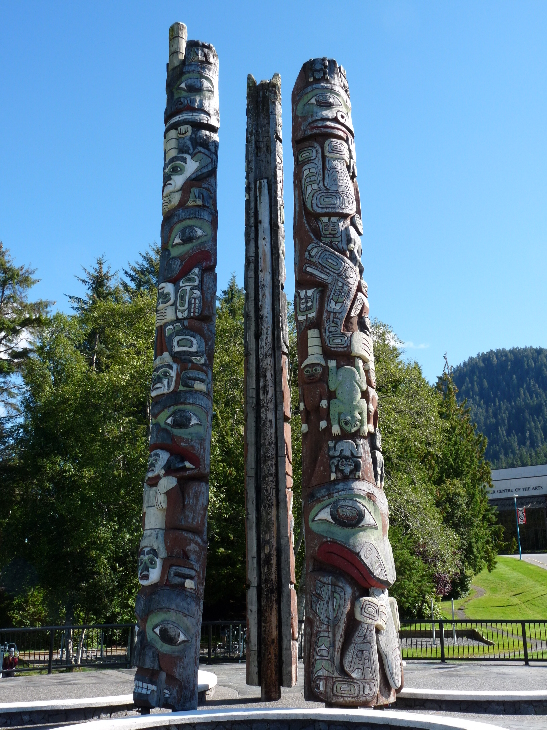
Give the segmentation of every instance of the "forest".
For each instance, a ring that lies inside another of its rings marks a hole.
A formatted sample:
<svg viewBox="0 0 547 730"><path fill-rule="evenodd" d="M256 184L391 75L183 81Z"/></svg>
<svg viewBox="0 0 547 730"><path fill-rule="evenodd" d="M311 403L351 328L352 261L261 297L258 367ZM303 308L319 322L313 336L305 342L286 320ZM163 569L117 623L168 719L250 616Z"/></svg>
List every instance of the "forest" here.
<svg viewBox="0 0 547 730"><path fill-rule="evenodd" d="M541 464L547 463L547 349L527 347L493 350L470 358L453 370L453 380L458 389L458 399L461 403L466 399L478 431L487 437L486 457L494 468L503 468Z"/></svg>
<svg viewBox="0 0 547 730"><path fill-rule="evenodd" d="M8 249L0 245L2 364L0 375L3 403L0 440L0 624L22 626L65 622L132 621L137 589L136 559L141 530L142 486L146 468L158 261L158 247L151 247L118 276L101 257L81 278L86 294L82 297L70 297L71 313L51 313L51 303L31 300L35 272L14 262ZM485 568L493 568L502 536L486 497L491 473L484 455L487 441L474 427L468 407L459 403L452 370L447 365L434 387L426 381L418 364L402 359L396 336L386 324L374 322L375 356L386 472L386 491L390 506L390 535L398 577L392 591L405 618L428 615L431 600L466 594L473 576ZM243 292L233 276L217 303L207 571L204 618L243 618L245 609L244 452L243 446L244 400ZM297 580L300 587L304 548L301 536L299 456L301 449L295 326L290 314L291 378Z"/></svg>

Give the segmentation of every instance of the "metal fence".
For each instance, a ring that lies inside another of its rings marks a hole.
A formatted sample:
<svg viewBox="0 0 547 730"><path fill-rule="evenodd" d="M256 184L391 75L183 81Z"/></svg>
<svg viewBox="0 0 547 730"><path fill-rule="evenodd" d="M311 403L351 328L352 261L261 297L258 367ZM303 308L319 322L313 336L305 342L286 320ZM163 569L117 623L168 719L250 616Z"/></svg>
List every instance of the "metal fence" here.
<svg viewBox="0 0 547 730"><path fill-rule="evenodd" d="M246 621L202 621L200 652L200 659L209 663L225 661L245 661L246 653Z"/></svg>
<svg viewBox="0 0 547 730"><path fill-rule="evenodd" d="M135 638L135 626L131 624L96 624L90 625L69 626L65 625L40 627L0 629L0 654L8 653L10 645L14 645L18 653L17 673L23 672L64 670L79 667L130 667L132 663Z"/></svg>
<svg viewBox="0 0 547 730"><path fill-rule="evenodd" d="M522 621L490 620L486 621L457 620L453 621L439 621L405 622L401 625L400 640L403 659L448 661L453 660L521 661L527 664L531 661L547 661L547 621ZM78 667L109 668L134 667L134 652L137 630L134 624L97 624L91 625L0 629L0 655L8 652L10 643L17 647L19 661L16 672L26 672L70 670ZM246 623L242 621L203 621L201 630L200 661L207 663L234 661L244 662L246 657ZM303 659L303 622L299 622L298 658Z"/></svg>
<svg viewBox="0 0 547 730"><path fill-rule="evenodd" d="M403 659L435 659L444 662L448 660L461 660L524 661L525 665L532 661L547 661L547 621L535 620L514 621L498 620L472 621L468 620L405 623L401 625L400 638Z"/></svg>
<svg viewBox="0 0 547 730"><path fill-rule="evenodd" d="M520 621L492 620L486 621L457 620L453 621L406 622L401 625L400 636L402 659L442 661L457 660L523 661L526 665L531 661L547 661L547 621ZM244 622L217 622L203 622L201 641L201 660L210 663L217 661L245 661L246 629ZM303 659L303 620L299 624L298 658Z"/></svg>

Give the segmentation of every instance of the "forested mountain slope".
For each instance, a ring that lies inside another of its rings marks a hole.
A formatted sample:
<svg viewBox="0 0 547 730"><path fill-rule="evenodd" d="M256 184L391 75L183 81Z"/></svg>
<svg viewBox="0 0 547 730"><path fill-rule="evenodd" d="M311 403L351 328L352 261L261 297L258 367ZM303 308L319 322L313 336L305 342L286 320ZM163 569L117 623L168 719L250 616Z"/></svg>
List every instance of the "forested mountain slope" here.
<svg viewBox="0 0 547 730"><path fill-rule="evenodd" d="M547 349L527 347L494 350L474 356L453 369L453 379L459 391L458 400L467 399L478 428L488 439L486 456L495 468L503 468L547 463Z"/></svg>

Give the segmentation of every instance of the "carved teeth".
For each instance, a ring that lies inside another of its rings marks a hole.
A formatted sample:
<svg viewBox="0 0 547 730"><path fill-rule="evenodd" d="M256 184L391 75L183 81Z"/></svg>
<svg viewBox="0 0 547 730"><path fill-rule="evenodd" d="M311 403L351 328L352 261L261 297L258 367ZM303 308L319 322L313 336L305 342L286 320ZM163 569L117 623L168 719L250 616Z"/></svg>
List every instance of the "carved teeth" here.
<svg viewBox="0 0 547 730"><path fill-rule="evenodd" d="M156 691L157 688L155 684L146 683L136 679L134 681L134 693L148 695L153 691Z"/></svg>

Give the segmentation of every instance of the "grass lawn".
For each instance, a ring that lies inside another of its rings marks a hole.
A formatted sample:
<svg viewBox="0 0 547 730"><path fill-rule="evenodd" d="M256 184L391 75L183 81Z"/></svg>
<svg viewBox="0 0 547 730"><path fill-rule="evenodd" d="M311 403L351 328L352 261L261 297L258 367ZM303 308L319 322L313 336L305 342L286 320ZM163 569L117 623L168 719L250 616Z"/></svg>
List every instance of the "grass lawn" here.
<svg viewBox="0 0 547 730"><path fill-rule="evenodd" d="M465 613L465 618L480 620L487 619L499 619L514 620L537 619L547 620L547 570L517 559L503 557L499 557L495 569L490 573L485 570L473 578L471 591L468 597L454 601L454 609L462 609ZM443 601L440 606L444 617L451 618L451 601Z"/></svg>

